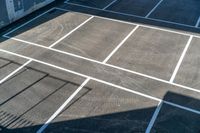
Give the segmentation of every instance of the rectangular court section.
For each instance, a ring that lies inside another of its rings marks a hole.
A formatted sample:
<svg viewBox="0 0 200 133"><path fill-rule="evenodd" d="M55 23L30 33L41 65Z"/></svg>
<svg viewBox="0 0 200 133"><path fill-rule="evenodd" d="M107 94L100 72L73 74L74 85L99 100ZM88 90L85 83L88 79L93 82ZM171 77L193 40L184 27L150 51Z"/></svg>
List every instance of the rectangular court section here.
<svg viewBox="0 0 200 133"><path fill-rule="evenodd" d="M127 88L131 90L140 92L140 93L155 97L155 99L158 98L184 106L195 109L199 109L197 105L200 105L199 98L199 92L195 90L196 91L189 90L185 88L180 87L164 82L156 81L156 80L141 76L136 73L117 68L114 66L110 66L110 65L97 62L94 62L76 57L56 51L20 42L11 40L1 43L0 49L2 49L33 59L37 61L41 61L48 64L55 66L58 68L72 71L84 77L88 76L94 79L98 79L102 82L109 83L119 86L119 88ZM179 94L179 96L175 96L174 94Z"/></svg>
<svg viewBox="0 0 200 133"><path fill-rule="evenodd" d="M158 103L157 101L134 94L109 85L104 84L91 80L75 97L64 109L61 114L52 121L45 131L53 132L60 131L76 131L80 132L87 131L100 131L109 132L114 130L116 131L137 131L144 132L148 125ZM2 131L34 132L38 130L43 124L62 104L78 87L84 79L79 76L74 75L55 68L33 62L23 68L25 70L9 79L4 83L0 85L2 89L1 95L5 97L4 101L1 101L1 107L3 107L0 112L1 116L1 124L5 127ZM194 124L199 122L199 115L173 106L170 106L173 110L172 117L167 117L168 119L163 122L167 122L167 126L171 127L170 119L176 120L176 126L183 123L175 118L182 116L185 120L188 120L187 116L195 120ZM183 96L179 91L178 93L170 92L166 93L165 97L170 99L175 98L177 101L185 99L186 101L190 100L187 106L192 104L197 107L199 100L192 97ZM167 111L165 106L169 106L164 104L161 109L161 111L158 115L152 131L160 131L161 129L156 127L163 126L161 119L171 112L171 110ZM180 129L175 129L178 131L183 131ZM14 85L15 90L11 89ZM165 124L162 131L166 128ZM139 122L143 123L142 125L137 123ZM192 127L195 125L190 125L188 126ZM181 114L176 112L183 112ZM12 91L8 91L9 88ZM182 97L184 99L178 99ZM134 121L136 117L137 121ZM97 128L93 127L97 126Z"/></svg>

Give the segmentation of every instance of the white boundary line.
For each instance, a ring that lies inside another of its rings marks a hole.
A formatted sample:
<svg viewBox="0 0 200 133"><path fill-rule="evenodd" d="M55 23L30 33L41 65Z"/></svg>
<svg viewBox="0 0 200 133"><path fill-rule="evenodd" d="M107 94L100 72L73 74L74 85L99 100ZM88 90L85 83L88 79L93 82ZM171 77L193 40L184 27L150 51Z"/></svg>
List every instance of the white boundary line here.
<svg viewBox="0 0 200 133"><path fill-rule="evenodd" d="M106 84L106 85L114 87L124 91L132 93L138 95L154 100L159 102L164 101L162 102L173 106L176 107L192 112L200 115L200 111L193 109L180 105L166 101L163 100L146 94L144 94L140 92L135 91L128 88L123 87L106 81L99 79L77 72L55 65L45 62L29 57L15 53L11 52L6 50L0 49L0 51L5 53L13 55L26 59L32 60L38 63L48 66L64 71L70 73L77 75L82 77L89 78L92 80L96 81L100 83Z"/></svg>
<svg viewBox="0 0 200 133"><path fill-rule="evenodd" d="M184 58L187 51L192 41L193 37L192 35L191 35L188 40L186 45L184 49L178 62L173 73L171 77L170 82L173 83L173 82L180 67Z"/></svg>
<svg viewBox="0 0 200 133"><path fill-rule="evenodd" d="M159 103L156 109L155 110L155 111L151 119L149 124L148 125L147 129L146 129L145 133L150 133L151 130L156 120L157 116L158 116L163 103L163 101L159 102Z"/></svg>
<svg viewBox="0 0 200 133"><path fill-rule="evenodd" d="M164 0L160 0L156 5L145 17L146 18L148 18L156 9L163 1Z"/></svg>
<svg viewBox="0 0 200 133"><path fill-rule="evenodd" d="M92 59L88 58L78 55L71 53L70 53L63 51L52 48L49 48L45 46L37 44L22 40L15 38L11 38L7 36L4 36L7 38L18 41L26 43L32 45L47 49L53 51L67 55L78 58L82 59L96 63L107 66L120 70L134 74L147 78L158 81L172 85L183 88L184 89L192 91L199 93L200 93L200 90L186 86L175 83L172 83L169 81L158 78L148 75L134 71L127 69L123 68L110 64L105 63L105 64L99 61Z"/></svg>
<svg viewBox="0 0 200 133"><path fill-rule="evenodd" d="M172 30L164 28L154 27L156 26L150 26L142 24L132 22L122 21L124 20L119 20L111 18L104 17L95 15L92 16L96 16L94 17L99 18L112 21L118 22L126 24L135 25L139 25L140 27L144 27L153 29L157 30L164 31L172 33L174 33L182 35L189 36L193 34L186 33L179 31ZM57 7L55 8L58 9L68 11L72 11L70 10ZM200 36L196 35L192 35L195 37L200 38ZM106 10L98 9L97 7L97 10L107 11ZM88 16L90 15L86 14L84 15L88 15ZM89 6L88 8L90 8ZM75 12L74 10L73 12Z"/></svg>
<svg viewBox="0 0 200 133"><path fill-rule="evenodd" d="M148 18L141 16L130 14L118 12L109 10L103 10L104 11L117 14L122 15L133 17L141 18L145 19L152 20L159 22L162 22L170 24L175 24L176 25L188 27L200 29L199 27L196 27L192 25L185 24L174 22L164 20L153 18ZM92 9L96 10L100 10L101 12L102 9L97 8L88 6L80 5L82 4L77 4L69 2L63 2L66 4L78 6Z"/></svg>
<svg viewBox="0 0 200 133"><path fill-rule="evenodd" d="M200 24L200 15L195 26L197 29Z"/></svg>
<svg viewBox="0 0 200 133"><path fill-rule="evenodd" d="M111 52L103 62L104 65L115 53L126 41L138 28L140 26L136 25L138 26L135 26L131 32L125 37L115 49Z"/></svg>
<svg viewBox="0 0 200 133"><path fill-rule="evenodd" d="M53 120L59 115L62 111L71 101L81 90L85 85L89 82L90 78L87 78L79 87L65 102L60 106L57 110L45 123L36 133L42 133L47 127L51 122Z"/></svg>
<svg viewBox="0 0 200 133"><path fill-rule="evenodd" d="M4 82L15 74L29 64L32 60L30 60L28 61L18 68L5 77L0 81L0 85Z"/></svg>

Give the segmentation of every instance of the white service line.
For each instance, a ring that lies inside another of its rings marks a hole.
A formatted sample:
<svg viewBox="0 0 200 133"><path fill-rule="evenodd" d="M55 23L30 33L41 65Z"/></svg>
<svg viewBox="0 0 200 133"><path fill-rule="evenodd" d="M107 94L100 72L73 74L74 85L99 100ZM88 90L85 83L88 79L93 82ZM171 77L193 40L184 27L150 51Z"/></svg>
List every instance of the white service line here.
<svg viewBox="0 0 200 133"><path fill-rule="evenodd" d="M85 85L89 82L90 78L87 78L79 87L65 102L59 107L56 111L45 123L37 132L38 133L42 133L47 127L51 122L53 120L60 114L63 110L71 101L82 89Z"/></svg>
<svg viewBox="0 0 200 133"><path fill-rule="evenodd" d="M1 80L0 81L0 85L4 82L15 74L29 64L32 60L30 60L28 61L18 68L5 77Z"/></svg>
<svg viewBox="0 0 200 133"><path fill-rule="evenodd" d="M160 0L156 5L145 17L146 18L148 18L155 10L163 1L164 0Z"/></svg>
<svg viewBox="0 0 200 133"><path fill-rule="evenodd" d="M195 28L200 29L199 27L194 27L196 26L180 23L170 21L164 20L154 18L150 18L146 17L148 18L145 17L131 14L114 11L108 10L103 10L98 8L87 6L82 5L69 2L65 2L66 4L73 5L81 7L90 8L91 9L103 11L116 14L123 15L127 16L140 18L150 20L154 20L154 21L166 23L171 24L182 26L193 28Z"/></svg>
<svg viewBox="0 0 200 133"><path fill-rule="evenodd" d="M138 26L135 26L131 32L125 37L115 49L111 52L103 62L104 65L115 53L126 41L138 28L140 26L136 25Z"/></svg>
<svg viewBox="0 0 200 133"><path fill-rule="evenodd" d="M121 70L127 72L141 76L147 78L151 79L165 83L179 87L180 87L187 90L193 91L199 93L200 93L200 90L186 86L175 83L173 83L169 81L158 78L148 75L138 72L123 68L110 64L106 63L105 64L102 62L92 59L78 55L71 53L70 53L63 51L52 48L49 48L45 46L30 42L22 40L15 38L11 38L7 36L6 37L6 38L10 38L10 39L22 42L36 46L47 49L53 51L67 55L82 59L96 63L107 66Z"/></svg>
<svg viewBox="0 0 200 133"><path fill-rule="evenodd" d="M176 34L188 36L189 36L193 34L185 33L180 31L176 31L174 30L161 28L153 26L146 25L132 22L129 22L121 20L110 18L105 17L101 16L93 15L94 16L97 18L99 18L112 21L118 22L126 24L135 25L139 25L140 27L144 27L153 29L157 30L164 31L172 33L176 33ZM55 8L57 9L67 11L72 11L70 10L57 7ZM200 36L196 35L193 35L195 37L200 38ZM85 7L90 8L92 7L88 7L87 6ZM100 9L96 8L98 9L96 10L102 10ZM84 14L86 15L90 16L88 14ZM103 10L101 11L105 11L107 10ZM77 6L79 6L78 4ZM75 12L74 10L73 12Z"/></svg>
<svg viewBox="0 0 200 133"><path fill-rule="evenodd" d="M195 26L197 29L199 25L200 27L200 15Z"/></svg>
<svg viewBox="0 0 200 133"><path fill-rule="evenodd" d="M78 26L72 30L64 36L62 37L54 43L49 46L51 49L53 47L61 41L70 35L81 27L93 18L95 17L93 16L92 16L86 20Z"/></svg>
<svg viewBox="0 0 200 133"><path fill-rule="evenodd" d="M181 65L187 51L190 45L193 38L192 34L189 38L187 43L184 49L178 62L172 75L170 81L170 83L173 83L174 80Z"/></svg>
<svg viewBox="0 0 200 133"><path fill-rule="evenodd" d="M148 125L147 129L146 129L145 133L150 133L151 130L156 120L162 106L163 102L164 101L160 101L156 109L155 110L155 111L151 119L149 124Z"/></svg>
<svg viewBox="0 0 200 133"><path fill-rule="evenodd" d="M167 104L171 105L175 107L181 108L181 109L189 111L200 115L200 111L193 109L180 105L166 101L159 98L154 97L146 94L144 94L140 92L135 91L128 88L123 87L106 81L99 79L77 72L58 66L45 62L32 58L26 56L11 52L6 50L0 49L0 51L5 53L17 56L23 58L35 61L35 62L48 66L64 71L70 73L77 75L82 77L89 78L92 80L96 81L100 83L106 84L106 85L114 87L124 91L132 93L138 95L154 100L160 102L162 101Z"/></svg>

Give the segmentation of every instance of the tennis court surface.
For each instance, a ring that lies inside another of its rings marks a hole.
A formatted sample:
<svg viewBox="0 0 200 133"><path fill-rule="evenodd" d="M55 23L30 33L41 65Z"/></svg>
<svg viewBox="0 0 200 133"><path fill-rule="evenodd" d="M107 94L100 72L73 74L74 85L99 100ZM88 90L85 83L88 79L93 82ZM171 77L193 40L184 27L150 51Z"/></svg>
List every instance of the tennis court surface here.
<svg viewBox="0 0 200 133"><path fill-rule="evenodd" d="M189 133L200 133L200 127L200 53L200 2L197 0L188 1L184 0L142 0L144 1L132 0L68 0L61 4L44 10L39 11L29 19L23 20L17 25L9 27L7 31L1 35L0 52L0 132L5 133L27 132L48 133L131 133L170 133L174 132Z"/></svg>

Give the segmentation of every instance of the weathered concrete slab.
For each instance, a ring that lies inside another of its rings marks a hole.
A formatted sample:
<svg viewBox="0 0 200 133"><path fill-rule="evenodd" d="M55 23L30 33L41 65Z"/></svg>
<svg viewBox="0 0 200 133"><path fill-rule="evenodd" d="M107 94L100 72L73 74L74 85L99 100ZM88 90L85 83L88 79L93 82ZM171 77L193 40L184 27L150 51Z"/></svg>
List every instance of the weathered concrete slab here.
<svg viewBox="0 0 200 133"><path fill-rule="evenodd" d="M57 44L55 47L57 49L75 54L94 59L102 61L117 47L120 43L131 31L134 27L133 25L125 24L124 24L117 22L107 20L98 18L94 18L88 22L69 36Z"/></svg>
<svg viewBox="0 0 200 133"><path fill-rule="evenodd" d="M199 93L179 87L158 81L151 79L139 76L132 73L123 71L112 67L96 63L75 57L70 56L62 53L60 53L35 46L19 42L15 42L15 45L11 45L14 43L13 42L11 39L8 43L8 41L4 43L0 46L0 48L20 54L29 57L54 65L76 72L87 75L87 76L91 76L98 79L124 87L152 96L171 102L188 107L199 110L200 104L200 100L199 102L200 97ZM16 47L20 48L17 50L14 48Z"/></svg>
<svg viewBox="0 0 200 133"><path fill-rule="evenodd" d="M141 27L140 27L124 44L112 57L108 62L108 63L116 65L125 68L156 77L167 80L170 80L172 74L175 68L180 57L189 37L178 34L163 31Z"/></svg>
<svg viewBox="0 0 200 133"><path fill-rule="evenodd" d="M187 52L182 63L178 72L175 79L175 82L178 83L195 88L200 90L200 69L199 71L200 64L199 66L200 60L200 53L199 55L200 47L200 39L198 38L193 38L193 39Z"/></svg>

